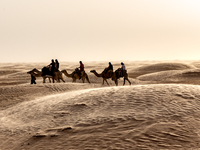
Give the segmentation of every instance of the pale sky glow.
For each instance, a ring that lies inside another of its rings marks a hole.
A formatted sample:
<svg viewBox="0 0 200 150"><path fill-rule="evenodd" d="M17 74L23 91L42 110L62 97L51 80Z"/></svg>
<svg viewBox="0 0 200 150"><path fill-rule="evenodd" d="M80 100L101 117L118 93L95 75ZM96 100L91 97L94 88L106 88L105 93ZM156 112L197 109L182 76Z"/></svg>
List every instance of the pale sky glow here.
<svg viewBox="0 0 200 150"><path fill-rule="evenodd" d="M172 60L176 59L185 60L200 60L200 0L110 0L1 0L0 3L0 62L50 62L51 58L56 58L62 61L109 61L128 60L132 61L137 60Z"/></svg>

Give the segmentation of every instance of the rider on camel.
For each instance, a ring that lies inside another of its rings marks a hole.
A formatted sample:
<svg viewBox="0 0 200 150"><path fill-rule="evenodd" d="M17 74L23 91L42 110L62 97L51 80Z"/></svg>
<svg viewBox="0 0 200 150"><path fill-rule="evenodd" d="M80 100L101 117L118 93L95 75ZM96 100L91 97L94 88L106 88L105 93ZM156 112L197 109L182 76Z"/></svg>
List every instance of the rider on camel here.
<svg viewBox="0 0 200 150"><path fill-rule="evenodd" d="M105 73L106 75L108 71L110 78L112 76L113 70L113 64L112 66L111 62L109 62L109 66L106 68Z"/></svg>
<svg viewBox="0 0 200 150"><path fill-rule="evenodd" d="M54 76L55 67L55 63L53 59L52 59L50 64L49 67L49 71L50 71L52 76Z"/></svg>
<svg viewBox="0 0 200 150"><path fill-rule="evenodd" d="M126 72L126 68L123 62L121 62L122 67L121 68L121 76L124 76Z"/></svg>
<svg viewBox="0 0 200 150"><path fill-rule="evenodd" d="M58 71L59 69L59 63L57 59L55 59L55 70Z"/></svg>
<svg viewBox="0 0 200 150"><path fill-rule="evenodd" d="M84 70L84 63L83 65L82 61L78 62L80 63L80 68L79 66L80 69L78 75L79 73L80 78L78 79L81 79L81 72L85 71Z"/></svg>

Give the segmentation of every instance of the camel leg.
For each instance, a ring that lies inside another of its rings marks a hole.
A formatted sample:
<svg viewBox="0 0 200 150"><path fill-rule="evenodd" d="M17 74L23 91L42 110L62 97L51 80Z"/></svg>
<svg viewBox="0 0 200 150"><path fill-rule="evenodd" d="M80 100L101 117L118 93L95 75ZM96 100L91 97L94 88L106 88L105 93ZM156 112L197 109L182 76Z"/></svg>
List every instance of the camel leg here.
<svg viewBox="0 0 200 150"><path fill-rule="evenodd" d="M108 86L109 86L109 85L106 79L104 79L106 82Z"/></svg>
<svg viewBox="0 0 200 150"><path fill-rule="evenodd" d="M118 86L118 80L115 81L116 86Z"/></svg>
<svg viewBox="0 0 200 150"><path fill-rule="evenodd" d="M126 79L124 77L123 87L125 85L125 81Z"/></svg>
<svg viewBox="0 0 200 150"><path fill-rule="evenodd" d="M131 83L129 79L127 78L126 80L128 81L131 86Z"/></svg>
<svg viewBox="0 0 200 150"><path fill-rule="evenodd" d="M131 86L131 83L129 79L128 78L124 78L124 84L122 85L125 85L125 80L127 80Z"/></svg>
<svg viewBox="0 0 200 150"><path fill-rule="evenodd" d="M85 78L82 77L82 80L84 84L85 82Z"/></svg>
<svg viewBox="0 0 200 150"><path fill-rule="evenodd" d="M61 79L62 81L62 76L57 76L57 77L59 84Z"/></svg>
<svg viewBox="0 0 200 150"><path fill-rule="evenodd" d="M64 82L65 82L61 73L60 79Z"/></svg>
<svg viewBox="0 0 200 150"><path fill-rule="evenodd" d="M64 82L66 81L62 78L60 79Z"/></svg>
<svg viewBox="0 0 200 150"><path fill-rule="evenodd" d="M87 80L89 84L90 82L88 76L86 76L86 80Z"/></svg>
<svg viewBox="0 0 200 150"><path fill-rule="evenodd" d="M45 83L45 77L43 77L43 83Z"/></svg>
<svg viewBox="0 0 200 150"><path fill-rule="evenodd" d="M60 80L59 78L58 78L54 78L56 82L57 81L59 84Z"/></svg>

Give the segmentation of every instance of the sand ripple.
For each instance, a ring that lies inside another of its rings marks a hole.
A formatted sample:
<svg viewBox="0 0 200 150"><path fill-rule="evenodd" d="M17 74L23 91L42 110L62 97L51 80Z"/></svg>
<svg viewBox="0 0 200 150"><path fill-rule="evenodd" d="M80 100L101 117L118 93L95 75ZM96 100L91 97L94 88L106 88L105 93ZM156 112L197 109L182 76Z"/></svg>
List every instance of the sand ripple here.
<svg viewBox="0 0 200 150"><path fill-rule="evenodd" d="M59 94L42 97L31 101L24 102L8 109L0 111L0 130L5 133L13 135L19 135L23 132L27 132L29 139L28 143L33 145L34 148L49 148L54 144L59 149L65 148L67 142L68 148L77 149L84 147L87 148L106 148L114 149L118 148L125 149L133 148L138 149L161 149L165 148L169 149L186 148L195 148L199 147L200 138L199 137L200 131L198 127L200 124L200 86L194 85L158 84L160 85L142 85L119 87L107 87L73 91ZM33 140L37 140L39 134L43 135L43 139L34 144ZM67 127L69 130L63 131L59 130ZM24 148L28 148L29 144L25 143ZM54 139L48 140L49 137ZM60 142L55 141L60 140Z"/></svg>

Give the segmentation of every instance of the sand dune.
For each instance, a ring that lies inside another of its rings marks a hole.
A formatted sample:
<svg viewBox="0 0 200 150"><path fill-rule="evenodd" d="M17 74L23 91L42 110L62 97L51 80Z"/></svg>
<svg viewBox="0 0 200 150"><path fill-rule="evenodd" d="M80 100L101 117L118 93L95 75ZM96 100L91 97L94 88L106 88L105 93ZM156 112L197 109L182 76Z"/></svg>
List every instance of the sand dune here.
<svg viewBox="0 0 200 150"><path fill-rule="evenodd" d="M99 62L86 63L86 68L91 84L77 80L77 83L72 83L72 79L64 76L66 83L42 83L42 78L37 78L36 85L30 85L30 76L26 72L34 68L42 68L46 63L24 64L1 64L0 69L0 149L4 150L39 149L123 149L196 149L200 147L200 132L199 128L200 122L200 85L200 70L193 66L193 62L183 63L178 63L154 62L137 62L127 62L127 67L130 77L133 70L146 71L144 75L138 76L137 78L130 78L132 86L116 86L112 80L108 80L110 86L102 85L102 79L89 72L90 70L95 69L100 72L104 69L106 62ZM61 63L61 69L67 69L72 72L76 67L76 63ZM118 69L118 63L116 62L114 67ZM122 78L119 83L122 85Z"/></svg>
<svg viewBox="0 0 200 150"><path fill-rule="evenodd" d="M134 70L139 71L143 71L152 72L152 71L156 72L170 70L180 70L189 69L193 69L197 68L191 65L189 65L182 63L157 63L155 64L149 65L140 67Z"/></svg>
<svg viewBox="0 0 200 150"><path fill-rule="evenodd" d="M198 147L200 140L198 135L200 131L198 127L200 124L199 118L200 96L200 87L192 85L138 85L136 86L114 87L101 88L73 91L62 94L50 95L30 101L21 103L0 112L0 127L2 132L17 138L21 138L22 141L15 141L16 146L15 149L51 149L52 146L57 149L71 148L72 149L80 149L84 146L86 148L114 148L112 149L120 148L129 149L130 147L135 148L155 148L153 149L169 148L167 149ZM6 142L0 146L4 147L11 146ZM23 138L28 139L26 142Z"/></svg>
<svg viewBox="0 0 200 150"><path fill-rule="evenodd" d="M192 65L183 63L171 62L173 63L168 63L164 62L166 63L158 63L147 65L142 66L131 70L129 72L131 73L131 77L137 77L141 75L157 72L171 70L177 70L192 69L196 69L196 67Z"/></svg>
<svg viewBox="0 0 200 150"><path fill-rule="evenodd" d="M153 73L142 75L136 78L139 80L144 81L152 81L163 82L180 83L188 83L199 84L200 82L200 69L188 69L184 70L176 70L164 71Z"/></svg>

